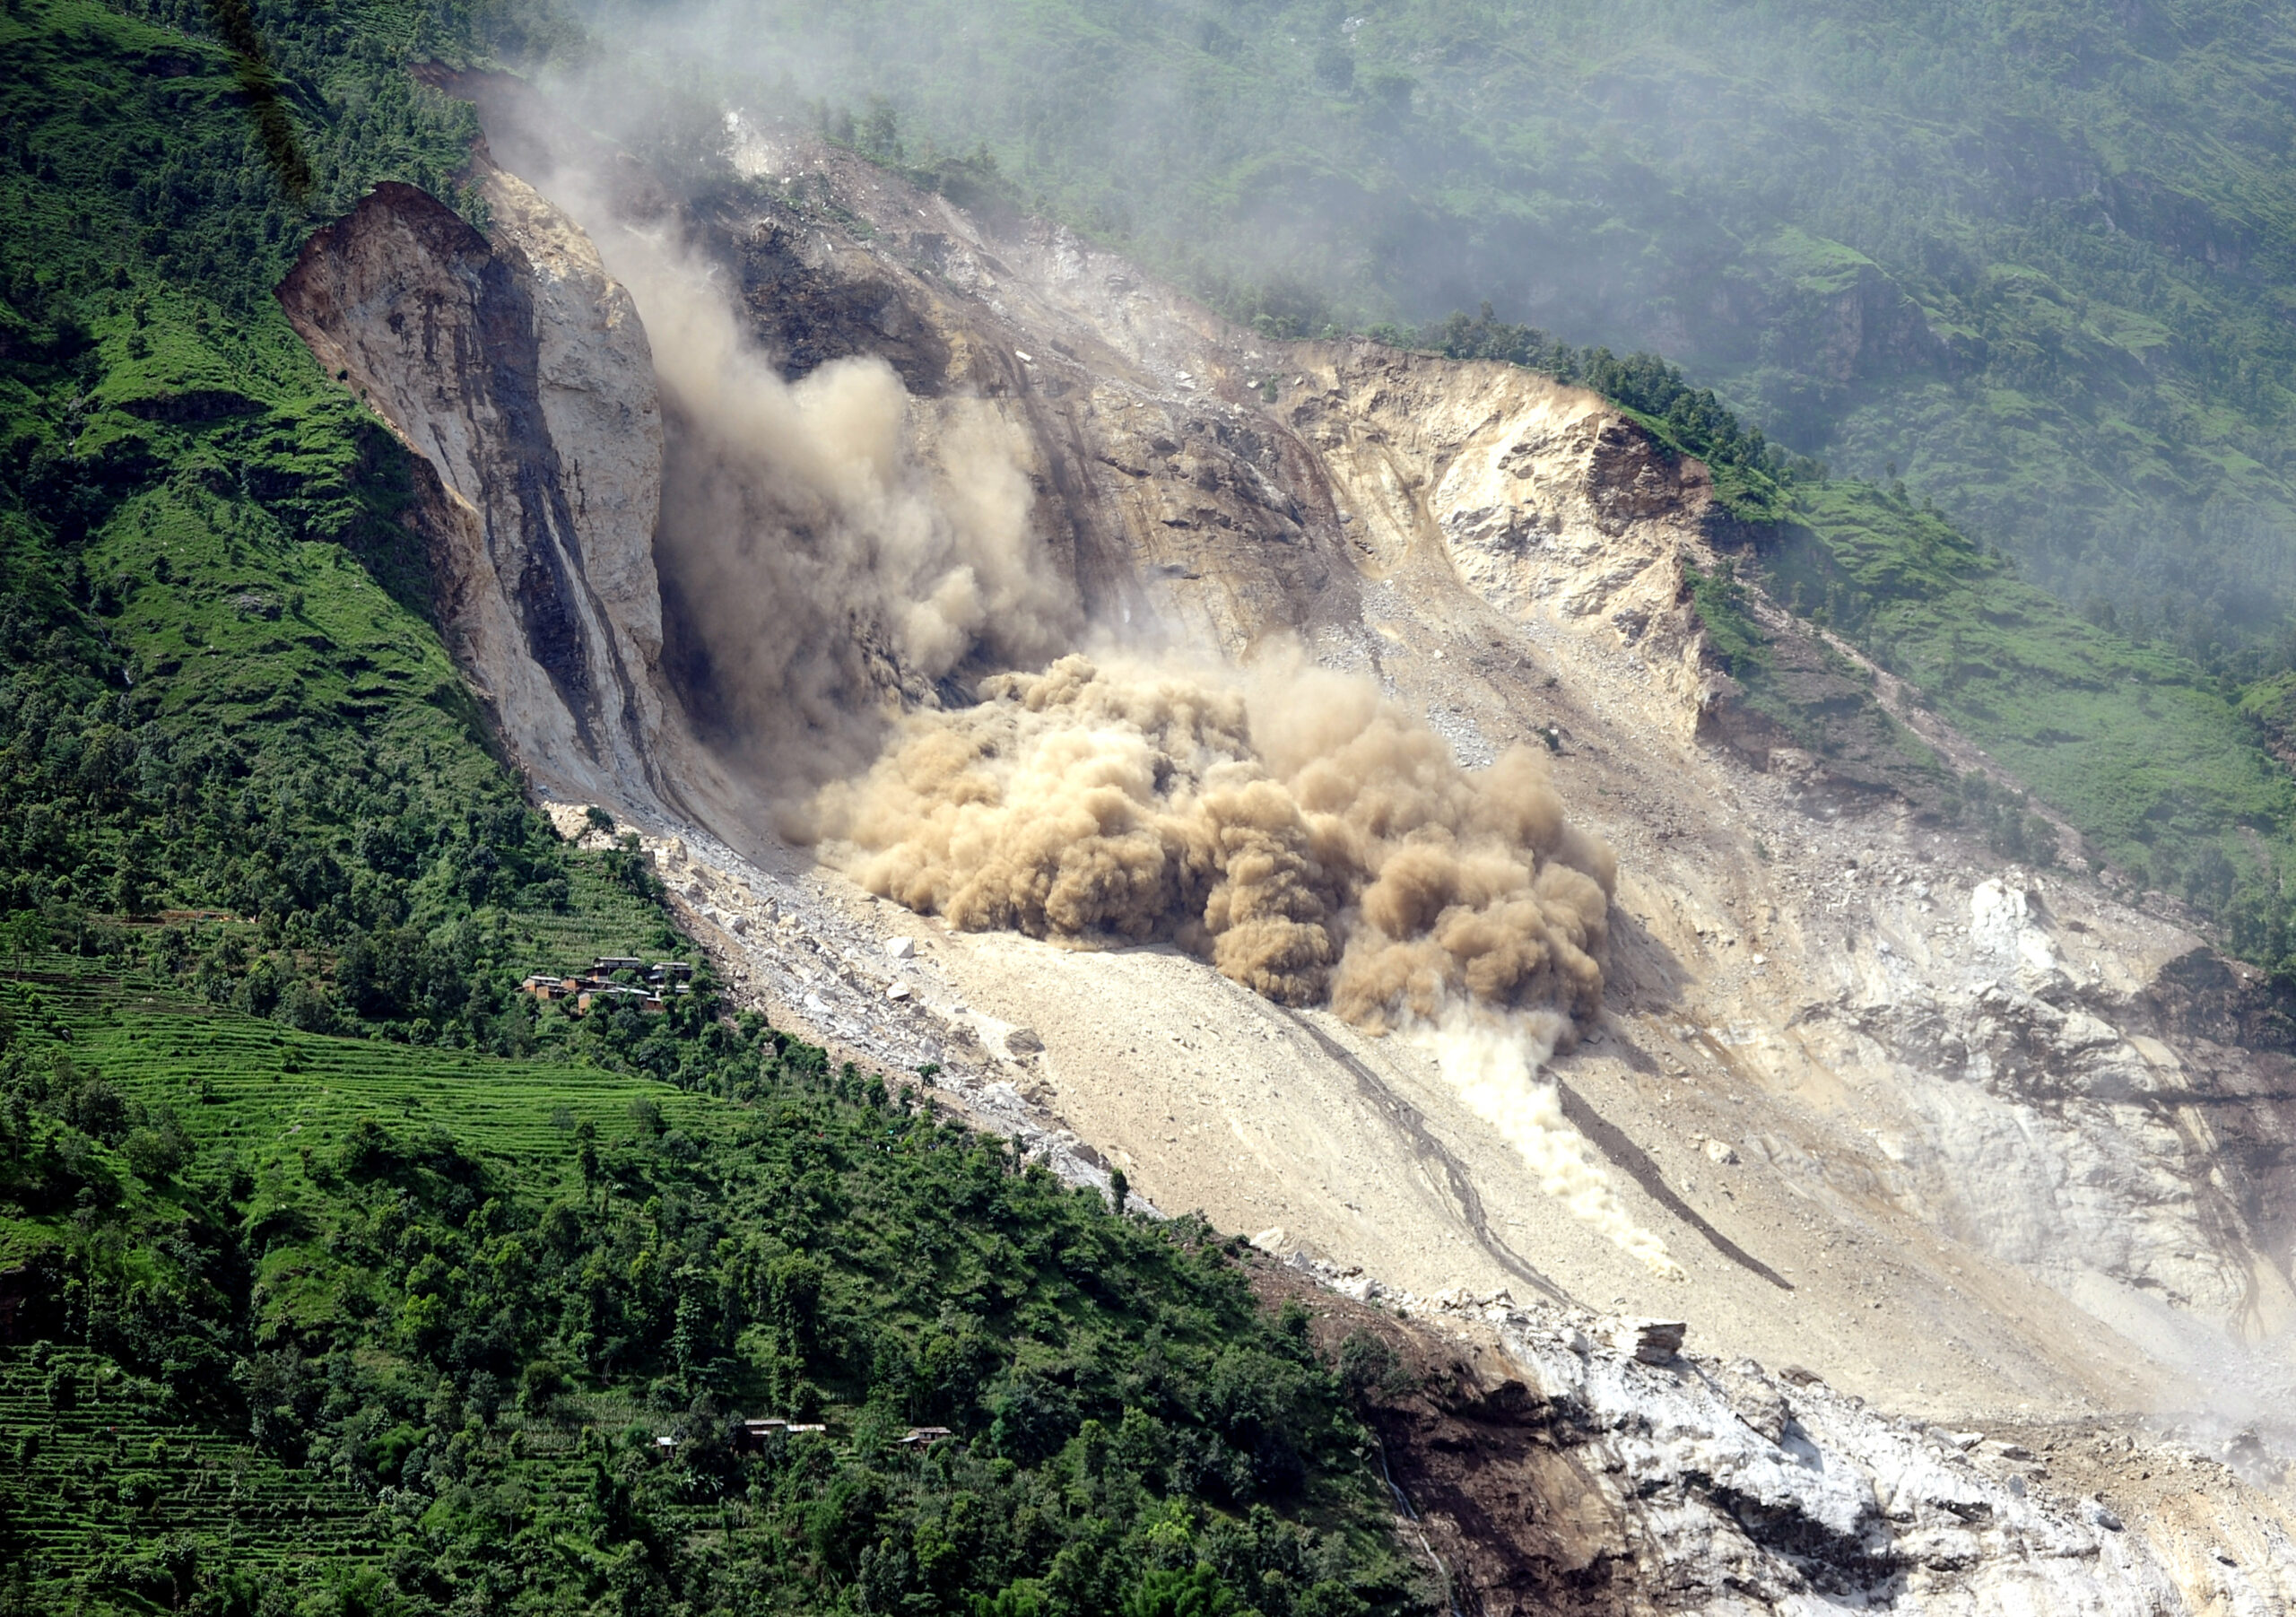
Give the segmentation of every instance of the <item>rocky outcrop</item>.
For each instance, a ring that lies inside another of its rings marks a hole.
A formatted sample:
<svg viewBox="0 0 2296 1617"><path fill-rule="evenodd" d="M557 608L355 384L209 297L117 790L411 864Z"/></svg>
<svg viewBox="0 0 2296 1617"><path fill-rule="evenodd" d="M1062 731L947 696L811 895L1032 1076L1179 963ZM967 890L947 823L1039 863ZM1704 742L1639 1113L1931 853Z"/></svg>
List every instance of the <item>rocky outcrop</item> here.
<svg viewBox="0 0 2296 1617"><path fill-rule="evenodd" d="M419 498L413 518L428 548L442 623L500 735L535 780L558 791L620 803L651 795L653 733L662 714L654 673L661 641L659 596L650 553L662 462L660 415L647 339L625 293L606 276L591 245L564 215L516 178L494 172L484 182L495 220L491 241L424 192L394 182L378 187L351 215L315 235L278 292L283 310L325 365L378 413L415 456Z"/></svg>
<svg viewBox="0 0 2296 1617"><path fill-rule="evenodd" d="M2296 1540L2279 1514L2240 1509L2242 1485L2224 1465L2107 1424L1994 1433L1890 1418L1810 1375L1709 1354L1638 1356L1596 1317L1501 1301L1453 1305L1422 1325L1310 1291L1296 1271L1262 1272L1262 1292L1309 1300L1318 1341L1350 1370L1407 1526L1437 1564L1453 1608L1496 1617L1567 1613L1590 1617L1690 1611L1726 1615L1883 1609L1906 1613L2076 1613L2129 1617L2212 1609L2274 1611L2296 1597ZM2199 1509L2143 1509L2170 1491L2203 1500ZM2155 1489L2147 1464L2122 1465L2139 1453L2178 1481Z"/></svg>

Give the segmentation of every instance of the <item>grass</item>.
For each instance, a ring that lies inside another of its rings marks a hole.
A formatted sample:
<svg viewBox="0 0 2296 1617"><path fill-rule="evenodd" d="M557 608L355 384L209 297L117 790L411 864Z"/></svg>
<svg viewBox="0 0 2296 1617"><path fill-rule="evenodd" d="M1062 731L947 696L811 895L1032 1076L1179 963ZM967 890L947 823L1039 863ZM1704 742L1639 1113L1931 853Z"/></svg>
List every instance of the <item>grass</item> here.
<svg viewBox="0 0 2296 1617"><path fill-rule="evenodd" d="M445 1129L526 1195L547 1200L582 1193L574 1133L585 1124L604 1138L633 1136L632 1101L648 1101L667 1126L709 1129L713 1101L667 1086L605 1072L298 1033L67 955L13 960L0 975L0 1010L16 1025L46 1030L33 1051L63 1051L146 1107L171 1107L205 1160L241 1163L253 1177L250 1219L275 1221L283 1209L325 1204L333 1164L352 1125L365 1118L405 1130ZM374 1498L319 1465L288 1465L241 1436L184 1416L166 1388L83 1349L0 1347L0 1482L13 1485L6 1524L12 1554L34 1587L61 1598L80 1581L138 1583L171 1546L198 1545L236 1571L325 1565L339 1574L382 1555ZM500 1450L503 1481L553 1499L578 1496L587 1484L583 1432L620 1431L641 1413L627 1396L577 1400L556 1420L530 1421L510 1413L489 1440ZM258 1338L290 1343L345 1326L344 1292L320 1277L310 1249L293 1244L267 1253L257 1269ZM44 1220L0 1220L0 1264L19 1273L68 1240L68 1213ZM171 1215L164 1202L143 1195L139 1213L161 1223ZM76 1382L77 1395L60 1404L52 1390L60 1371Z"/></svg>
<svg viewBox="0 0 2296 1617"><path fill-rule="evenodd" d="M561 976L603 955L660 958L661 910L606 872L604 856L595 853L572 853L566 857L571 889L566 909L511 909L502 916L505 932L529 951L526 969Z"/></svg>
<svg viewBox="0 0 2296 1617"><path fill-rule="evenodd" d="M59 955L39 961L13 987L67 1021L74 1060L95 1067L140 1101L174 1105L201 1148L228 1148L248 1164L291 1174L304 1157L332 1152L361 1118L442 1126L498 1161L518 1163L529 1187L544 1193L563 1181L574 1161L572 1132L583 1120L609 1132L631 1133L630 1102L656 1095L676 1120L704 1103L668 1086L601 1070L495 1058L457 1050L422 1050L385 1041L300 1033L270 1021L213 1006L168 987L104 975L100 964Z"/></svg>
<svg viewBox="0 0 2296 1617"><path fill-rule="evenodd" d="M1775 596L1849 635L1917 688L1925 700L1987 751L1993 761L2066 815L2100 858L2151 884L2179 888L2221 914L2231 908L2236 880L2272 888L2296 821L2296 786L2263 745L2257 709L2172 650L2131 640L2079 618L1929 510L1870 484L1798 483L1794 518L1762 547L1759 566Z"/></svg>
<svg viewBox="0 0 2296 1617"><path fill-rule="evenodd" d="M334 1477L308 1467L290 1468L229 1436L170 1417L160 1388L122 1371L106 1357L66 1348L0 1354L0 1476L13 1484L14 1507L7 1525L14 1564L34 1587L64 1595L75 1581L112 1565L165 1550L170 1540L204 1540L222 1548L240 1569L276 1569L317 1559L353 1565L379 1557L380 1548L367 1524L371 1503ZM59 1405L56 1389L60 1377L74 1385L68 1404Z"/></svg>

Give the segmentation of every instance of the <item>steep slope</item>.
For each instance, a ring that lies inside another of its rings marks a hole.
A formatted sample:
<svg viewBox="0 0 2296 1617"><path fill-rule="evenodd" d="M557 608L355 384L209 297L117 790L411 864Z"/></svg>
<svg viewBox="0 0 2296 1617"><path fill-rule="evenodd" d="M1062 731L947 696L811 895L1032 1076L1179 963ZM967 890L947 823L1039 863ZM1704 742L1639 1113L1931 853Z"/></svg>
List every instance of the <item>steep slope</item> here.
<svg viewBox="0 0 2296 1617"><path fill-rule="evenodd" d="M27 0L1 14L0 270L0 1611L423 1613L462 1609L850 1610L857 1598L957 1610L1253 1599L1268 1614L1421 1607L1345 1399L1301 1327L1256 1306L1236 1252L1199 1227L1133 1221L715 997L707 968L661 1009L573 1016L517 991L521 975L610 955L692 958L639 859L585 815L559 836L491 744L513 733L535 774L587 790L648 762L652 509L643 504L654 369L579 242L506 181L486 198L439 178L468 152L472 120L403 71L420 45L477 48L468 8L225 6ZM270 298L309 230L394 178L452 199L387 187L436 272L394 308L365 303L354 260L315 302L372 318L371 346L317 361ZM413 457L348 385L354 363L371 397L441 394L437 465ZM467 356L469 369L416 374L400 336ZM496 659L497 723L472 696L477 647ZM1222 1437L1164 1423L1178 1403L1222 1410ZM921 1421L961 1426L966 1451L901 1440ZM736 1434L733 1415L770 1413L822 1430Z"/></svg>
<svg viewBox="0 0 2296 1617"><path fill-rule="evenodd" d="M713 613L701 526L662 529L665 673L708 747L671 722L648 744L670 790L639 819L675 898L741 989L780 1020L887 1069L918 1068L967 1108L1097 1184L1115 1167L1159 1205L1197 1207L1356 1292L1403 1301L1514 1292L1508 1329L1563 1331L1597 1308L1689 1316L1700 1338L1937 1420L2074 1423L2173 1411L2213 1433L2271 1415L2290 1376L2287 1062L2254 981L2172 924L2122 905L2083 877L2021 872L1921 811L1934 750L1974 763L1975 750L1853 648L1741 583L1717 602L1741 538L1714 509L1706 477L1592 397L1499 365L1457 365L1364 345L1279 346L1222 325L1056 230L1022 221L997 229L829 147L735 128L749 187L688 201L586 182L580 155L512 85L475 82L495 158L573 200L608 269L630 263L640 318L668 287L645 244L683 232L784 378L838 377L837 361L881 354L903 386L902 434L939 488L962 481L952 448L992 423L1027 481L1026 530L1094 633L1118 645L1167 639L1239 657L1295 638L1316 663L1364 673L1435 726L1469 765L1543 735L1564 798L1621 856L1601 1026L1555 1065L1559 1117L1536 1139L1592 1141L1627 1220L1664 1240L1679 1276L1660 1275L1595 1224L1562 1214L1545 1165L1408 1036L1373 1038L1321 1011L1278 1008L1170 948L1078 949L946 926L891 908L778 839L771 802L825 761L776 742L751 647L759 617ZM2203 1563L2190 1515L2135 1487L2159 1459L2147 1440L2083 1461L2134 1536L2062 1500L2015 1531L2057 1534L2034 1598L2105 1610L2199 1609L2214 1597L2286 1599L2284 1539ZM1794 1535L1835 1507L1797 1493L1753 1549L1778 1602L1831 1587L1944 1609L1997 1601L2031 1541L2012 1536L1813 1563ZM1728 677L1714 621L1724 604L1799 656L1807 705L1833 711L1836 744L1814 752ZM1652 1547L1619 1597L1733 1607L1729 1556L1684 1550L1679 1526L1624 1493L1605 1496ZM1875 1431L1830 1426L1817 1402L1801 1438L1857 1469L1837 1536L1892 1514ZM962 696L919 677L869 605L852 628L873 651L853 690L929 708ZM1692 1436L1665 1474L1744 1523ZM1699 1421L1762 1420L1778 1383L1759 1378ZM682 430L670 411L665 512L676 509ZM1622 1422L1653 1419L1655 1387L1616 1394ZM433 403L415 398L394 425L420 444ZM1509 1352L1544 1386L1543 1351L1525 1336ZM1935 1510L1981 1501L1926 1481Z"/></svg>
<svg viewBox="0 0 2296 1617"><path fill-rule="evenodd" d="M279 291L282 308L324 365L391 422L421 417L428 431L409 446L432 473L422 491L422 524L442 616L457 628L464 665L489 671L480 692L500 733L518 738L523 769L560 793L600 795L617 778L645 778L647 731L658 727L659 597L649 549L659 503L660 423L650 355L626 296L604 276L587 242L553 208L510 176L491 173L482 189L494 223L491 241L421 191L398 183L380 186L347 218L314 236ZM411 284L399 272L412 263L431 267L431 276Z"/></svg>

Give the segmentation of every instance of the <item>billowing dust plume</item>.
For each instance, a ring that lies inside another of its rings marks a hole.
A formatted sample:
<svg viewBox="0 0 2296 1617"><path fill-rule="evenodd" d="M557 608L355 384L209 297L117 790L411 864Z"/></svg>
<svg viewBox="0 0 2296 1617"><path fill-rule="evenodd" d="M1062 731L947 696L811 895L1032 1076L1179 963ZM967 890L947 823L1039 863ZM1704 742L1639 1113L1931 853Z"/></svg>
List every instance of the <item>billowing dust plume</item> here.
<svg viewBox="0 0 2296 1617"><path fill-rule="evenodd" d="M1279 1004L1324 1004L1375 1033L1397 1029L1431 1050L1447 1082L1525 1158L1544 1190L1657 1271L1677 1273L1659 1240L1634 1224L1537 1068L1598 1011L1614 860L1606 847L1567 824L1542 755L1517 747L1483 771L1462 769L1441 738L1361 681L1288 661L1239 682L1157 668L1107 667L1072 654L1040 674L1006 674L985 681L978 707L911 716L866 774L825 789L817 804L828 854L873 892L969 930L1003 929L1064 941L1170 941Z"/></svg>
<svg viewBox="0 0 2296 1617"><path fill-rule="evenodd" d="M1567 825L1542 757L1518 747L1484 771L1460 769L1444 741L1358 680L1298 665L1264 673L1242 688L1167 673L1108 670L1072 655L1040 674L1006 674L986 682L977 708L914 717L866 775L826 792L821 808L839 860L869 890L966 929L1011 929L1045 939L1169 940L1206 958L1227 976L1288 1005L1329 1003L1349 1020L1376 1030L1465 1004L1497 1011L1551 1010L1574 1024L1597 1013L1613 862L1606 848Z"/></svg>
<svg viewBox="0 0 2296 1617"><path fill-rule="evenodd" d="M552 191L589 225L609 270L631 290L648 335L669 427L656 560L689 633L687 682L717 708L718 730L810 786L873 753L881 717L904 703L936 700L939 683L961 668L1035 664L1074 642L1082 616L1032 526L1026 439L987 401L950 397L919 405L885 361L873 356L831 361L791 383L742 329L736 290L703 254L686 248L669 224L633 223L578 176L559 174Z"/></svg>

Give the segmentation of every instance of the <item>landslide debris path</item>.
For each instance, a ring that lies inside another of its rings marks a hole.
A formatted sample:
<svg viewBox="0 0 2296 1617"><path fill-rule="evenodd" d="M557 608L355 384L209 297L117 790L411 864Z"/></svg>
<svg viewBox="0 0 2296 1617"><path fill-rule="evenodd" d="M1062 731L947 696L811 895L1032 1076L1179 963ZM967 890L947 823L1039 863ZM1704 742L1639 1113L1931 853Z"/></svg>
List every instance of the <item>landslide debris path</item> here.
<svg viewBox="0 0 2296 1617"><path fill-rule="evenodd" d="M636 187L719 252L753 336L796 374L845 354L882 354L901 377L919 455L992 417L1026 448L1032 522L1089 619L1114 635L1162 622L1238 658L1283 637L1423 713L1467 765L1544 735L1569 809L1620 853L1602 1023L1554 1071L1631 1217L1665 1239L1683 1274L1665 1281L1568 1215L1414 1047L1267 1003L1168 948L1076 949L947 927L870 899L775 836L772 769L711 727L693 623L636 587L664 461L628 455L614 513L546 552L614 585L578 590L580 639L497 611L517 580L475 576L461 651L505 725L570 832L595 800L641 833L676 901L746 1001L865 1065L918 1081L1088 1184L1118 1167L1152 1204L1248 1233L1331 1288L1440 1322L1518 1286L1480 1326L1553 1421L1527 1445L1576 1456L1525 1471L1511 1526L1486 1477L1476 1543L1566 1518L1619 1598L1729 1612L1892 1597L1905 1610L2195 1611L2294 1600L2279 1521L2291 1358L2296 1156L2289 1060L2257 1039L2254 983L2171 921L2126 908L2073 870L2006 870L1841 760L1809 754L1736 703L1684 587L1727 558L1705 478L1594 398L1500 366L1453 364L1360 343L1280 345L1230 327L1054 226L984 222L791 130L737 124L736 155L756 185L703 206ZM604 464L588 436L652 398L631 374L612 277L547 198L546 151L491 89L479 94L495 160L529 177L526 239L561 244L488 273L556 278L511 309L584 403L549 420L559 465ZM441 422L421 389L375 392L410 445L448 441L428 529L477 569L458 466L516 458L472 378ZM405 230L361 261L371 295L343 302L342 352L381 355L393 283L428 289L441 319L479 298ZM1574 1345L1591 1320L1678 1317L1727 1353L1657 1379ZM1939 1434L2014 1430L2126 1435L2132 1446L2052 1470ZM2200 1504L2150 1485L2194 1444L2241 1459ZM651 685L590 709L564 693L617 690L625 673ZM584 741L640 733L642 762ZM2182 1421L2187 1448L2165 1447L2145 1417ZM2066 1489L2108 1493L2115 1530ZM570 645L604 674L575 681Z"/></svg>
<svg viewBox="0 0 2296 1617"><path fill-rule="evenodd" d="M1474 1183L1458 1157L1435 1137L1418 1111L1396 1096L1367 1065L1303 1016L1294 1018L1327 1056L1343 1066L1355 1081L1361 1094L1387 1116L1407 1140L1413 1155L1423 1165L1440 1171L1443 1182L1480 1246L1502 1269L1528 1283L1538 1294L1561 1304L1569 1300L1565 1293L1526 1262L1492 1229Z"/></svg>

